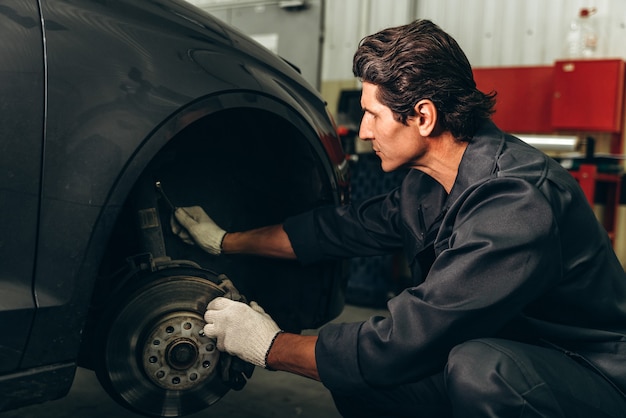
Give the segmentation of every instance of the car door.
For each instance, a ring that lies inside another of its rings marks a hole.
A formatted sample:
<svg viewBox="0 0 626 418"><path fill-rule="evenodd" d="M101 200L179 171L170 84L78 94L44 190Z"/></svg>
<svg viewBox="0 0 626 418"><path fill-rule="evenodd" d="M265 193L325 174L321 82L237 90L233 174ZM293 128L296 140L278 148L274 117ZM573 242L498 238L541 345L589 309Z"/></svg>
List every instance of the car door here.
<svg viewBox="0 0 626 418"><path fill-rule="evenodd" d="M18 368L23 350L26 344L35 309L32 282L35 261L40 187L44 108L44 91L45 85L42 34L37 0L8 0L0 2L0 373L6 373Z"/></svg>

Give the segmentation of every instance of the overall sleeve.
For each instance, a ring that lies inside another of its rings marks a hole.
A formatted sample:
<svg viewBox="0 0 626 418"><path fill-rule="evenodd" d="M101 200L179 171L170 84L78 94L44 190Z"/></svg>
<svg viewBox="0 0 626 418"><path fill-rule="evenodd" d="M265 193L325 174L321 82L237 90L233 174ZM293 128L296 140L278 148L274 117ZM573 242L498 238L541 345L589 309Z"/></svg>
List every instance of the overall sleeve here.
<svg viewBox="0 0 626 418"><path fill-rule="evenodd" d="M390 386L419 380L443 369L450 349L461 342L476 338L493 336L527 305L554 284L560 276L560 247L556 222L550 204L534 186L522 179L491 179L457 200L444 219L436 246L437 257L424 282L416 287L407 289L389 302L389 318L375 317L361 324L329 324L321 330L316 348L316 357L322 382L333 392L363 386Z"/></svg>
<svg viewBox="0 0 626 418"><path fill-rule="evenodd" d="M287 219L283 225L298 259L305 263L326 259L371 256L386 254L404 247L413 252L422 246L424 237L443 209L443 205L447 197L447 193L437 181L419 170L409 170L400 187L387 194L374 197L357 206L353 205L319 208L301 215ZM422 213L420 217L411 216L418 211Z"/></svg>
<svg viewBox="0 0 626 418"><path fill-rule="evenodd" d="M398 226L399 218L399 188L388 194L374 197L357 206L351 205L336 207L321 207L286 220L283 226L289 237L290 241L298 259L305 264L325 259L334 259L364 256L380 255L402 247L402 241Z"/></svg>

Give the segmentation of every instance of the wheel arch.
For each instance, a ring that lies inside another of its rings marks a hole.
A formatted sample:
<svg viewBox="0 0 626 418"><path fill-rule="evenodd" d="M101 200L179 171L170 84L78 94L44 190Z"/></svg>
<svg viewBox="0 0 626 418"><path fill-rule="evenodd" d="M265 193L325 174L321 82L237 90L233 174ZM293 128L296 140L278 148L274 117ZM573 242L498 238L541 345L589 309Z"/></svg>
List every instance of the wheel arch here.
<svg viewBox="0 0 626 418"><path fill-rule="evenodd" d="M283 101L260 92L246 91L233 91L214 94L201 98L182 108L158 126L145 138L129 160L113 186L106 200L104 207L118 207L124 203L134 184L149 164L167 145L176 140L183 131L191 125L221 112L254 109L269 112L296 126L306 140L315 148L320 158L325 159L323 146L310 116L302 112L296 112L292 102L291 106ZM327 161L326 169L329 180L334 182L333 171L330 161ZM242 120L247 116L242 115Z"/></svg>

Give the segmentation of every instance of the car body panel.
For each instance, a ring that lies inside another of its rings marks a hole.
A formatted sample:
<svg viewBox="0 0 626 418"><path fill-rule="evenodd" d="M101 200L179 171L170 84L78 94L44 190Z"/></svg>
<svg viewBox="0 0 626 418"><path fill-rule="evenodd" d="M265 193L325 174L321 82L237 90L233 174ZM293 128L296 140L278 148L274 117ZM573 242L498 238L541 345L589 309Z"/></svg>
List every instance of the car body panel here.
<svg viewBox="0 0 626 418"><path fill-rule="evenodd" d="M0 117L0 126L0 233L0 285L2 289L0 316L0 372L7 372L18 367L27 340L35 306L32 290L33 267L35 258L40 187L40 176L43 139L44 91L44 62L39 14L36 2L20 2L13 5L0 5L0 25L12 33L13 37L0 37L0 78L0 113L14 117Z"/></svg>

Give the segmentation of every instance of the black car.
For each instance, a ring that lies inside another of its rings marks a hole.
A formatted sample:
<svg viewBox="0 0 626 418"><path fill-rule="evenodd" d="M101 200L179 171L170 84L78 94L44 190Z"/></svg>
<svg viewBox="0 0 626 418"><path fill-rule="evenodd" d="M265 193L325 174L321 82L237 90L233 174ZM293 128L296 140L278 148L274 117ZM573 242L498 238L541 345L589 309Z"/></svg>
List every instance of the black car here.
<svg viewBox="0 0 626 418"><path fill-rule="evenodd" d="M338 261L305 266L296 262L241 256L213 257L173 236L169 224L173 206L201 205L225 230L234 231L281 222L285 217L322 205L343 203L348 195L348 169L335 128L319 94L307 85L294 67L235 30L181 0L3 0L0 9L0 411L62 397L69 391L77 365L94 370L109 395L133 411L150 416L180 416L206 408L231 389L240 389L251 372L250 366L217 351L212 341L202 335L202 315L209 300L227 293L227 276L247 300L257 300L288 332L317 327L336 316L342 309L346 270Z"/></svg>

